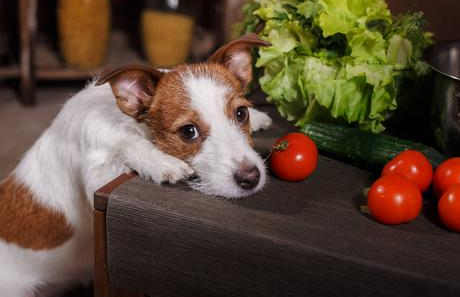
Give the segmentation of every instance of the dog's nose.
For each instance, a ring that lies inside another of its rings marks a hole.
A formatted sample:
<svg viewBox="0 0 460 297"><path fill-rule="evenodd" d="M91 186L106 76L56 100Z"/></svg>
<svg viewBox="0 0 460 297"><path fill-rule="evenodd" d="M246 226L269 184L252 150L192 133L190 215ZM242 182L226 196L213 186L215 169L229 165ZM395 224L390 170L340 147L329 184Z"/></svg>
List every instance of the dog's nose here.
<svg viewBox="0 0 460 297"><path fill-rule="evenodd" d="M260 177L260 173L259 169L255 166L249 167L251 166L241 166L234 174L234 180L236 181L237 185L244 189L248 190L252 189L256 187L259 181Z"/></svg>

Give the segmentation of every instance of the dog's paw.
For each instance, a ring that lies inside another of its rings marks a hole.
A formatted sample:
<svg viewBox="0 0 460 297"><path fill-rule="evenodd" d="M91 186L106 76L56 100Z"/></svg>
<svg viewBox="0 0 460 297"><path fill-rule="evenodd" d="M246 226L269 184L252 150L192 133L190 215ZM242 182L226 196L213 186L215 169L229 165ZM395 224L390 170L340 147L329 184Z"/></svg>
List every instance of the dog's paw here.
<svg viewBox="0 0 460 297"><path fill-rule="evenodd" d="M194 174L194 170L185 162L177 158L167 155L165 155L160 158L156 159L154 164L146 165L147 167L137 173L146 179L150 179L156 183L161 183L168 182L172 184L189 177Z"/></svg>
<svg viewBox="0 0 460 297"><path fill-rule="evenodd" d="M268 129L272 123L272 119L265 113L252 108L249 108L251 129L254 132L262 129L263 130Z"/></svg>

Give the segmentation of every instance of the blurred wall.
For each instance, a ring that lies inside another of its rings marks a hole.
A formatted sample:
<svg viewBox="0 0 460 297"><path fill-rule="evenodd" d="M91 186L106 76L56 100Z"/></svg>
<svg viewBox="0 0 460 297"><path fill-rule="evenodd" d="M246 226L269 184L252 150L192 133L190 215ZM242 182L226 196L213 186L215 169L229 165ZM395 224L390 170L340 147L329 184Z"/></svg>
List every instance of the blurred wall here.
<svg viewBox="0 0 460 297"><path fill-rule="evenodd" d="M435 33L435 38L439 40L460 39L460 0L386 0L391 10L395 14L403 13L411 9L418 11L418 10L423 11L429 23L428 28L431 31Z"/></svg>

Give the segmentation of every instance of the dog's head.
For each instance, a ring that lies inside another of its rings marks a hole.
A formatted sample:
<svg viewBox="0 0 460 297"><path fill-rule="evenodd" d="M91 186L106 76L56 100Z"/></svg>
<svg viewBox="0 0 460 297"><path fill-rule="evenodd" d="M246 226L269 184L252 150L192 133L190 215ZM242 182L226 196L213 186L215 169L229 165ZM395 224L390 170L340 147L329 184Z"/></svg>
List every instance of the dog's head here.
<svg viewBox="0 0 460 297"><path fill-rule="evenodd" d="M97 85L109 82L121 111L148 126L151 132L153 142L159 149L188 163L194 170L197 177L191 184L197 189L208 194L229 197L241 197L249 195L261 189L265 183L265 168L263 160L252 148L250 121L248 108L252 105L244 96L244 91L252 78L251 47L269 45L254 34L245 36L230 43L217 50L206 63L177 66L168 72L163 73L149 67L131 66L104 73L99 79Z"/></svg>

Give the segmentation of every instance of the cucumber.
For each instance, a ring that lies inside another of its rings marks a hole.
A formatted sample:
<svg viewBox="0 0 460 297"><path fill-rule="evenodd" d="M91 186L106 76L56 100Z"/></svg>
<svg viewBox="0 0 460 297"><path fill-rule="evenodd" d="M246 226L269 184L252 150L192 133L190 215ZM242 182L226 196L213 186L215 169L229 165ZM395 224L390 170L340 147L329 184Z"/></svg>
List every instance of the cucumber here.
<svg viewBox="0 0 460 297"><path fill-rule="evenodd" d="M353 128L327 123L313 122L302 127L301 131L310 137L316 143L318 150L324 154L354 165L368 169L379 169L401 152L410 149L416 150L424 154L435 168L442 162L448 158L435 149L423 144L382 134L374 134L366 132Z"/></svg>

